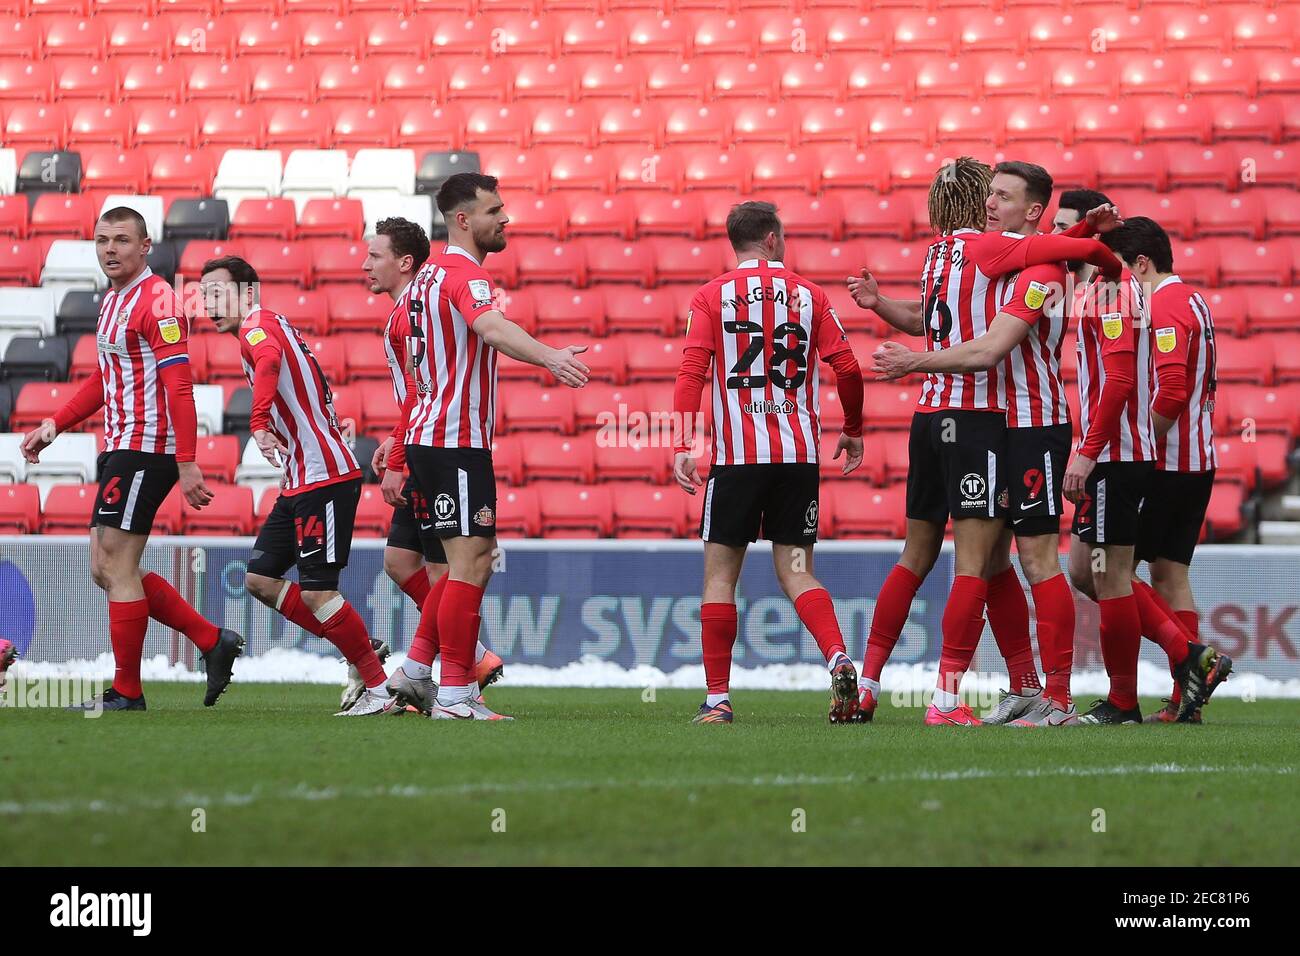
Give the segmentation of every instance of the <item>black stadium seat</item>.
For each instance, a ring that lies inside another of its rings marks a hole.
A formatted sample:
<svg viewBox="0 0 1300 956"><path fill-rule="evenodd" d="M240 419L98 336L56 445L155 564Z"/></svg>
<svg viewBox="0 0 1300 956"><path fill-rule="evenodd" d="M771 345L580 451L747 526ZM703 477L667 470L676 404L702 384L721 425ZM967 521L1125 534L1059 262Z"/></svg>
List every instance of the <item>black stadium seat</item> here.
<svg viewBox="0 0 1300 956"><path fill-rule="evenodd" d="M7 431L9 426L9 420L13 405L13 394L11 386L8 382L0 382L0 431Z"/></svg>
<svg viewBox="0 0 1300 956"><path fill-rule="evenodd" d="M167 214L164 226L164 238L168 240L189 239L223 240L227 238L230 222L228 203L223 199L204 198L200 199L176 199Z"/></svg>
<svg viewBox="0 0 1300 956"><path fill-rule="evenodd" d="M61 333L96 333L103 293L98 291L72 290L65 294L59 307L56 318L56 328Z"/></svg>
<svg viewBox="0 0 1300 956"><path fill-rule="evenodd" d="M375 483L379 480L370 467L371 461L379 443L374 437L363 435L358 435L355 440L353 451L362 470L364 483Z"/></svg>
<svg viewBox="0 0 1300 956"><path fill-rule="evenodd" d="M173 283L178 267L179 253L174 242L156 240L152 243L148 258L148 265L155 274L163 278L169 283Z"/></svg>
<svg viewBox="0 0 1300 956"><path fill-rule="evenodd" d="M429 152L425 154L417 171L415 190L417 194L427 194L435 196L442 183L453 174L461 172L477 172L481 170L479 155L474 152Z"/></svg>
<svg viewBox="0 0 1300 956"><path fill-rule="evenodd" d="M19 168L15 192L24 193L57 192L76 193L81 191L82 161L80 153L63 151L34 151L25 155Z"/></svg>
<svg viewBox="0 0 1300 956"><path fill-rule="evenodd" d="M11 340L5 353L0 372L5 379L31 381L67 381L69 358L68 343L64 338L57 336L46 338L20 336Z"/></svg>
<svg viewBox="0 0 1300 956"><path fill-rule="evenodd" d="M227 433L248 431L251 412L251 390L247 387L241 387L233 392L224 412L224 424L223 431Z"/></svg>

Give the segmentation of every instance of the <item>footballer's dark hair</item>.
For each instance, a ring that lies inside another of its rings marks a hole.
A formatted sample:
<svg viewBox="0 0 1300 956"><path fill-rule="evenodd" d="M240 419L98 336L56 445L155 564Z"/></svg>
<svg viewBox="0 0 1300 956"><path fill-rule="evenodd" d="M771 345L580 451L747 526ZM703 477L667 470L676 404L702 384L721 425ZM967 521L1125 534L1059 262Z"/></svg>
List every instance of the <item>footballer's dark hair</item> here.
<svg viewBox="0 0 1300 956"><path fill-rule="evenodd" d="M1173 272L1173 258L1171 242L1167 232L1155 221L1147 217L1134 217L1124 220L1123 224L1101 235L1102 242L1129 265L1133 264L1139 255L1146 256L1160 273Z"/></svg>
<svg viewBox="0 0 1300 956"><path fill-rule="evenodd" d="M475 200L479 190L491 193L498 191L498 178L477 172L454 173L443 183L438 192L436 199L437 207L444 217L461 206Z"/></svg>
<svg viewBox="0 0 1300 956"><path fill-rule="evenodd" d="M395 256L400 257L408 255L413 257L414 267L417 271L430 256L430 241L423 228L418 224L399 217L391 217L379 221L376 225L376 235L388 237L390 246Z"/></svg>
<svg viewBox="0 0 1300 956"><path fill-rule="evenodd" d="M992 172L989 166L969 156L963 156L941 166L930 186L928 198L928 212L932 230L941 235L965 228L983 231L987 220L986 204Z"/></svg>
<svg viewBox="0 0 1300 956"><path fill-rule="evenodd" d="M1031 163L1019 161L1004 161L996 164L992 171L994 175L1002 174L1014 176L1025 182L1027 198L1032 202L1041 203L1045 208L1050 201L1054 186L1052 177L1044 167Z"/></svg>
<svg viewBox="0 0 1300 956"><path fill-rule="evenodd" d="M129 222L133 223L141 238L149 238L146 221L142 215L134 209L126 206L117 206L104 211L99 217L99 221L115 224Z"/></svg>
<svg viewBox="0 0 1300 956"><path fill-rule="evenodd" d="M775 205L769 202L755 201L746 201L733 206L728 215L726 222L727 237L735 250L759 243L770 233L781 235L783 228Z"/></svg>
<svg viewBox="0 0 1300 956"><path fill-rule="evenodd" d="M1062 192L1058 201L1058 208L1074 210L1078 215L1079 219L1083 219L1089 210L1102 205L1110 204L1111 200L1104 194L1098 191L1089 189L1073 189Z"/></svg>
<svg viewBox="0 0 1300 956"><path fill-rule="evenodd" d="M224 269L230 273L232 281L242 287L255 285L260 282L258 274L252 265L242 258L237 256L226 256L210 259L204 263L200 272L201 277L209 274L218 270Z"/></svg>

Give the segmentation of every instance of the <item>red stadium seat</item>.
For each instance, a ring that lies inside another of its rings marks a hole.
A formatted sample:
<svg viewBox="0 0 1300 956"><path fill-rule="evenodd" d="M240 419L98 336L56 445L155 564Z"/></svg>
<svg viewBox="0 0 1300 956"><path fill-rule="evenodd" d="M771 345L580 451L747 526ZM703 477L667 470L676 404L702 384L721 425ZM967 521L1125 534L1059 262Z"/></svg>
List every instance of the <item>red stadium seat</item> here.
<svg viewBox="0 0 1300 956"><path fill-rule="evenodd" d="M336 417L345 431L350 427L355 434L367 434L370 424L365 418L365 405L362 386L377 383L360 383L358 384L332 385L331 390ZM391 404L391 392L388 400Z"/></svg>
<svg viewBox="0 0 1300 956"><path fill-rule="evenodd" d="M676 337L664 337L653 335L627 335L622 338L627 356L628 380L633 382L658 380L663 381L673 380L681 363L682 340Z"/></svg>
<svg viewBox="0 0 1300 956"><path fill-rule="evenodd" d="M1257 432L1276 433L1292 439L1300 426L1300 385L1272 386L1253 386L1235 383L1231 388L1222 390L1220 402L1227 408L1227 430L1235 432L1249 428ZM1223 430L1216 421L1216 432Z"/></svg>
<svg viewBox="0 0 1300 956"><path fill-rule="evenodd" d="M777 75L761 61L745 56L723 56L704 60L695 61L712 74L711 81L707 84L711 89L713 99L720 101L737 99L758 102L773 99L777 83Z"/></svg>
<svg viewBox="0 0 1300 956"><path fill-rule="evenodd" d="M542 525L539 494L536 486L503 488L498 495L497 531L501 537L536 537L540 534Z"/></svg>
<svg viewBox="0 0 1300 956"><path fill-rule="evenodd" d="M747 155L752 187L755 191L778 190L796 190L815 194L820 188L820 171L814 155L781 147L756 147ZM737 160L743 165L747 156L738 150Z"/></svg>
<svg viewBox="0 0 1300 956"><path fill-rule="evenodd" d="M1073 142L1113 141L1127 144L1134 142L1143 123L1144 113L1134 101L1127 99L1081 99L1073 102L1074 123L1073 128Z"/></svg>
<svg viewBox="0 0 1300 956"><path fill-rule="evenodd" d="M232 218L228 235L232 238L272 238L287 242L296 238L295 206L292 200L249 198L241 201Z"/></svg>
<svg viewBox="0 0 1300 956"><path fill-rule="evenodd" d="M1252 332L1300 331L1300 289L1286 288L1255 287L1250 289L1245 297L1249 326ZM1212 302L1211 310L1218 325L1218 311Z"/></svg>
<svg viewBox="0 0 1300 956"><path fill-rule="evenodd" d="M1228 235L1246 236L1255 239L1263 239L1265 229L1264 206L1259 196L1248 193L1226 193L1211 189L1190 191L1189 197L1195 210L1197 232L1203 236Z"/></svg>
<svg viewBox="0 0 1300 956"><path fill-rule="evenodd" d="M90 239L93 235L94 225L99 213L98 205L91 196L84 194L42 193L36 195L36 201L31 210L29 231L31 236L45 236L74 239Z"/></svg>
<svg viewBox="0 0 1300 956"><path fill-rule="evenodd" d="M233 483L236 469L239 463L241 452L239 438L233 435L199 436L197 443L195 460L205 477L214 478L225 483Z"/></svg>
<svg viewBox="0 0 1300 956"><path fill-rule="evenodd" d="M602 149L590 150L579 147L556 147L552 153L552 160L549 167L550 188L557 190L579 189L607 191L613 176L613 168L607 152Z"/></svg>
<svg viewBox="0 0 1300 956"><path fill-rule="evenodd" d="M360 148L394 148L397 142L398 114L391 106L365 104L346 104L335 111L331 146L352 150Z"/></svg>
<svg viewBox="0 0 1300 956"><path fill-rule="evenodd" d="M382 337L372 331L341 333L333 336L339 343L346 357L347 376L349 380L376 380L391 384L390 370Z"/></svg>
<svg viewBox="0 0 1300 956"><path fill-rule="evenodd" d="M318 283L343 283L351 285L357 285L363 278L362 268L368 250L365 242L339 239L316 239L309 243L315 276Z"/></svg>
<svg viewBox="0 0 1300 956"><path fill-rule="evenodd" d="M879 383L867 382L864 387L864 419L870 429L909 429L915 409L918 393L917 381L905 381L897 383ZM855 345L855 352L861 365L869 368L871 353L874 349L874 343L869 350L859 350Z"/></svg>
<svg viewBox="0 0 1300 956"><path fill-rule="evenodd" d="M1219 383L1238 383L1265 385L1272 383L1274 363L1272 348L1255 339L1236 339L1219 336L1216 340L1216 372Z"/></svg>
<svg viewBox="0 0 1300 956"><path fill-rule="evenodd" d="M4 29L0 29L0 63L6 63L13 67L21 60L35 60L40 58L42 39L41 19L14 16L6 21Z"/></svg>
<svg viewBox="0 0 1300 956"><path fill-rule="evenodd" d="M517 195L507 192L503 197L510 220L510 234L517 236L539 236L562 240L566 236L568 215L568 204L565 196L561 194L550 194L530 196L523 194Z"/></svg>
<svg viewBox="0 0 1300 956"><path fill-rule="evenodd" d="M220 484L213 482L208 484L213 494L213 500L201 510L195 510L186 503L183 508L183 529L186 534L240 535L253 533L254 503L252 490L246 486Z"/></svg>
<svg viewBox="0 0 1300 956"><path fill-rule="evenodd" d="M1264 345L1274 354L1275 376L1277 384L1282 385L1300 382L1300 334L1292 333L1282 333L1269 336Z"/></svg>
<svg viewBox="0 0 1300 956"><path fill-rule="evenodd" d="M631 190L661 190L678 191L683 177L683 164L681 154L671 150L648 152L642 147L626 146L615 150L613 176L616 191Z"/></svg>
<svg viewBox="0 0 1300 956"><path fill-rule="evenodd" d="M848 476L843 475L843 471L846 460L843 453L837 461L834 456L840 436L839 427L832 428L823 422L819 448L819 473L823 481L850 481L859 483L866 482L878 486L884 484L883 459L874 454L864 456L860 465ZM834 398L834 403L838 408L838 399Z"/></svg>
<svg viewBox="0 0 1300 956"><path fill-rule="evenodd" d="M978 90L983 76L983 70L979 61L966 57L956 58L928 55L917 58L914 79L916 95L920 97L965 97Z"/></svg>
<svg viewBox="0 0 1300 956"><path fill-rule="evenodd" d="M446 76L441 64L436 62L427 62L404 58L399 58L383 64L382 97L385 102L400 100L418 100L427 103L445 100Z"/></svg>
<svg viewBox="0 0 1300 956"><path fill-rule="evenodd" d="M497 288L496 299L498 306L509 319L531 334L535 332L537 327L536 312L536 301L533 289L519 289L507 292L504 288Z"/></svg>
<svg viewBox="0 0 1300 956"><path fill-rule="evenodd" d="M349 59L331 58L319 63L316 79L317 95L320 101L348 100L368 103L375 102L381 83L381 77L378 67L369 62L355 62Z"/></svg>
<svg viewBox="0 0 1300 956"><path fill-rule="evenodd" d="M0 60L0 101L10 101L33 100L47 102L52 99L55 80L55 71L50 64L42 62L27 62L15 59ZM1 37L6 31L0 30Z"/></svg>
<svg viewBox="0 0 1300 956"><path fill-rule="evenodd" d="M604 337L606 329L604 297L600 290L583 290L564 288L539 286L534 289L536 322L539 334L548 336L558 333L588 333L594 336Z"/></svg>
<svg viewBox="0 0 1300 956"><path fill-rule="evenodd" d="M365 433L381 441L389 436L400 419L400 408L394 400L390 381L363 380L349 384L359 398ZM334 383L341 379L330 378ZM372 333L371 340L375 338Z"/></svg>
<svg viewBox="0 0 1300 956"><path fill-rule="evenodd" d="M1205 103L1211 115L1212 139L1221 142L1232 140L1259 140L1267 142L1280 142L1284 136L1284 107L1276 98L1250 99L1232 95L1200 97L1199 102Z"/></svg>
<svg viewBox="0 0 1300 956"><path fill-rule="evenodd" d="M90 523L91 514L98 492L98 484L61 484L51 487L45 500L39 531L44 534L86 534Z"/></svg>
<svg viewBox="0 0 1300 956"><path fill-rule="evenodd" d="M539 505L542 537L570 537L577 538L606 537L611 533L613 522L612 494L609 488L602 486L589 486L552 483L539 490Z"/></svg>
<svg viewBox="0 0 1300 956"><path fill-rule="evenodd" d="M154 156L149 177L151 190L156 193L165 191L170 194L203 197L210 196L215 171L212 162L212 151L177 148L158 150Z"/></svg>
<svg viewBox="0 0 1300 956"><path fill-rule="evenodd" d="M699 284L709 281L724 271L729 263L729 251L724 252L723 246L716 241L663 237L648 240L654 260L658 282L689 282Z"/></svg>
<svg viewBox="0 0 1300 956"><path fill-rule="evenodd" d="M415 149L418 155L423 151L450 151L460 149L464 143L464 119L457 106L441 106L430 103L408 104L397 102L396 107L398 115L397 146Z"/></svg>
<svg viewBox="0 0 1300 956"><path fill-rule="evenodd" d="M627 348L624 341L622 337L591 341L587 352L582 353L581 360L589 367L591 380L625 384L628 379Z"/></svg>
<svg viewBox="0 0 1300 956"><path fill-rule="evenodd" d="M572 394L575 422L578 431L588 431L596 429L609 422L624 420L632 413L646 411L643 386L639 385L616 385L591 380L583 389L574 390Z"/></svg>
<svg viewBox="0 0 1300 956"><path fill-rule="evenodd" d="M336 384L341 384L347 380L347 357L341 336L310 336L304 335L303 340L315 358L327 380ZM388 400L391 405L391 392Z"/></svg>
<svg viewBox="0 0 1300 956"><path fill-rule="evenodd" d="M61 103L48 104L35 102L29 103L15 103L9 111L4 123L4 140L7 146L20 149L24 147L41 149L52 148L62 149L66 145L69 120L67 107Z"/></svg>
<svg viewBox="0 0 1300 956"><path fill-rule="evenodd" d="M1216 333L1220 335L1245 335L1247 323L1247 292L1243 287L1203 290L1203 295L1210 309Z"/></svg>
<svg viewBox="0 0 1300 956"><path fill-rule="evenodd" d="M584 240L586 265L592 281L598 284L609 282L635 282L646 287L653 286L655 279L656 259L648 242L619 242L598 238Z"/></svg>
<svg viewBox="0 0 1300 956"><path fill-rule="evenodd" d="M1240 485L1232 483L1215 484L1205 518L1207 535L1212 539L1222 539L1231 537L1243 530L1244 522L1242 512L1245 502L1244 490Z"/></svg>
<svg viewBox="0 0 1300 956"><path fill-rule="evenodd" d="M824 237L834 240L842 238L844 230L844 204L839 196L832 194L817 196L796 192L781 197L777 204L784 232L787 236Z"/></svg>
<svg viewBox="0 0 1300 956"><path fill-rule="evenodd" d="M305 335L324 335L330 331L328 300L325 292L304 290L292 285L263 282L261 288L261 302L264 307L285 316L293 326Z"/></svg>
<svg viewBox="0 0 1300 956"><path fill-rule="evenodd" d="M600 15L593 13L572 13L565 16L562 30L557 37L560 56L583 55L603 55L608 57L621 56L624 52L626 36L621 18Z"/></svg>
<svg viewBox="0 0 1300 956"><path fill-rule="evenodd" d="M906 528L905 488L900 484L885 488L870 488L861 490L845 486L845 490L834 494L834 534L838 537L864 537L903 538Z"/></svg>
<svg viewBox="0 0 1300 956"><path fill-rule="evenodd" d="M1135 187L1142 186L1162 191L1166 190L1170 163L1170 151L1160 144L1142 146L1108 146L1098 151L1098 184L1101 189L1129 186ZM1175 148L1175 154L1187 151Z"/></svg>
<svg viewBox="0 0 1300 956"><path fill-rule="evenodd" d="M251 149L264 148L266 137L266 118L264 108L258 104L242 105L215 103L205 109L199 132L199 146L204 147L247 148Z"/></svg>
<svg viewBox="0 0 1300 956"><path fill-rule="evenodd" d="M587 284L587 265L584 245L577 243L565 243L542 238L519 239L514 243L521 279L525 282L557 282L584 288Z"/></svg>
<svg viewBox="0 0 1300 956"><path fill-rule="evenodd" d="M540 151L525 152L509 146L503 147L490 147L478 150L482 172L510 184L512 189L530 192L543 192L548 178L549 163L546 156ZM603 183L596 188L605 188Z"/></svg>
<svg viewBox="0 0 1300 956"><path fill-rule="evenodd" d="M1236 284L1263 283L1274 285L1290 285L1292 277L1292 264L1289 246L1285 240L1279 239L1260 242L1244 239L1224 239L1219 241L1218 248L1222 281L1226 285Z"/></svg>
<svg viewBox="0 0 1300 956"><path fill-rule="evenodd" d="M514 73L513 64L497 61L484 61L477 57L466 58L459 57L447 61L445 86L447 100L481 100L495 102L503 102L507 100Z"/></svg>
<svg viewBox="0 0 1300 956"><path fill-rule="evenodd" d="M1234 482L1243 486L1247 493L1252 492L1258 482L1259 463L1257 442L1244 442L1236 436L1225 438L1217 437L1214 444L1218 462L1214 481Z"/></svg>
<svg viewBox="0 0 1300 956"><path fill-rule="evenodd" d="M303 56L323 57L330 56L353 59L360 56L362 41L359 20L329 15L316 15L306 14L298 20L301 49Z"/></svg>
<svg viewBox="0 0 1300 956"><path fill-rule="evenodd" d="M362 489L355 516L354 525L355 534L360 537L373 538L382 538L387 536L393 514L393 508L385 502L379 487L372 485L365 485Z"/></svg>
<svg viewBox="0 0 1300 956"><path fill-rule="evenodd" d="M55 412L73 397L75 389L66 383L27 382L17 391L9 423L10 429L16 432L27 431L40 425L43 419L54 417ZM80 431L102 420L102 412L97 413L80 426Z"/></svg>
<svg viewBox="0 0 1300 956"><path fill-rule="evenodd" d="M106 37L102 21L94 18L85 18L73 16L50 16L44 18L44 31L42 43L43 54L47 57L78 57L93 60L104 60Z"/></svg>
<svg viewBox="0 0 1300 956"><path fill-rule="evenodd" d="M538 57L529 57L511 61L508 65L512 72L511 83L512 98L518 101L525 101L533 99L562 100L572 100L576 94L577 78L573 69L567 62Z"/></svg>
<svg viewBox="0 0 1300 956"><path fill-rule="evenodd" d="M266 113L266 144L268 148L284 150L326 148L330 146L332 134L332 115L327 107L284 104L270 104Z"/></svg>
<svg viewBox="0 0 1300 956"><path fill-rule="evenodd" d="M82 189L113 191L129 194L140 194L145 192L149 177L147 158L142 152L123 150L117 147L101 147L88 148L82 151L83 163Z"/></svg>
<svg viewBox="0 0 1300 956"><path fill-rule="evenodd" d="M301 36L297 23L288 19L271 16L249 16L240 18L235 38L234 51L236 56L259 56L292 59L298 59Z"/></svg>
<svg viewBox="0 0 1300 956"><path fill-rule="evenodd" d="M1293 143L1275 144L1252 144L1242 143L1237 145L1237 153L1241 178L1245 184L1280 186L1293 186L1300 178L1300 147Z"/></svg>
<svg viewBox="0 0 1300 956"><path fill-rule="evenodd" d="M1173 242L1174 261L1180 275L1188 282L1203 287L1219 286L1220 267L1219 242L1211 240L1198 242Z"/></svg>
<svg viewBox="0 0 1300 956"><path fill-rule="evenodd" d="M1143 102L1142 136L1145 141L1185 141L1197 143L1208 143L1212 141L1214 114L1208 105L1200 100L1179 101L1160 98Z"/></svg>
<svg viewBox="0 0 1300 956"><path fill-rule="evenodd" d="M1146 188L1111 189L1107 194L1117 206L1123 216L1127 217L1146 216L1154 219L1173 235L1186 239L1195 239L1197 235L1195 220L1196 210L1190 198L1191 191L1178 191L1159 194Z"/></svg>
<svg viewBox="0 0 1300 956"><path fill-rule="evenodd" d="M747 156L733 151L700 147L690 150L683 158L683 174L684 188L688 190L701 189L723 190L744 192L748 190L750 170L746 161Z"/></svg>
<svg viewBox="0 0 1300 956"><path fill-rule="evenodd" d="M860 253L856 262L850 261L848 271L837 275L829 281L843 282L845 276L858 273L863 264L869 264L873 274L881 284L895 283L915 289L920 275L930 240L921 239L906 243L888 243L877 240L868 240L865 245L865 251Z"/></svg>
<svg viewBox="0 0 1300 956"><path fill-rule="evenodd" d="M41 530L41 519L39 490L35 485L21 484L0 484L0 534L34 534ZM85 523L89 524L89 508L86 508Z"/></svg>
<svg viewBox="0 0 1300 956"><path fill-rule="evenodd" d="M115 64L91 60L72 59L56 61L55 98L61 100L95 100L110 102L117 99L119 88L119 75Z"/></svg>
<svg viewBox="0 0 1300 956"><path fill-rule="evenodd" d="M602 57L594 59L585 59L576 66L577 97L582 100L610 100L633 102L639 99L645 86L645 76L643 64L636 60L612 60ZM611 17L607 22L613 22Z"/></svg>
<svg viewBox="0 0 1300 956"><path fill-rule="evenodd" d="M244 382L245 376L240 355L239 341L234 337L227 335L214 335L205 338L206 344L207 378L211 381L234 380Z"/></svg>
<svg viewBox="0 0 1300 956"><path fill-rule="evenodd" d="M372 332L383 328L392 307L392 301L385 295L372 293L362 285L336 285L324 287L328 302L331 328L335 331L355 330Z"/></svg>
<svg viewBox="0 0 1300 956"><path fill-rule="evenodd" d="M528 439L526 435L505 435L495 434L492 441L493 465L497 475L508 484L516 486L523 485L524 479L522 450L524 442Z"/></svg>
<svg viewBox="0 0 1300 956"><path fill-rule="evenodd" d="M296 234L299 239L318 238L336 238L356 241L362 238L365 222L361 200L337 198L318 198L308 200L296 225ZM246 202L239 207L241 211Z"/></svg>
<svg viewBox="0 0 1300 956"><path fill-rule="evenodd" d="M541 387L520 383L502 391L500 403L501 413L500 417L503 431L548 431L571 435L575 430L575 416L572 390L564 387Z"/></svg>
<svg viewBox="0 0 1300 956"><path fill-rule="evenodd" d="M36 239L0 243L0 283L11 285L25 285L29 286L38 284L43 266L47 247L44 241Z"/></svg>
<svg viewBox="0 0 1300 956"><path fill-rule="evenodd" d="M804 105L798 114L798 137L800 144L821 143L834 143L852 147L865 145L865 127L864 108L862 103L841 103L814 101Z"/></svg>
<svg viewBox="0 0 1300 956"><path fill-rule="evenodd" d="M132 119L130 107L124 105L104 104L87 104L75 108L71 111L67 141L69 147L75 150L81 147L96 145L110 145L122 149L130 148L132 136Z"/></svg>
<svg viewBox="0 0 1300 956"><path fill-rule="evenodd" d="M617 444L610 445L594 444L595 476L598 481L649 481L655 484L663 484L670 480L671 460L672 454L671 449L652 445L647 441L620 440Z"/></svg>
<svg viewBox="0 0 1300 956"><path fill-rule="evenodd" d="M662 335L672 335L676 333L679 319L675 313L673 297L664 289L645 289L628 286L610 285L603 290L608 328L611 333L628 332L652 332Z"/></svg>
<svg viewBox="0 0 1300 956"><path fill-rule="evenodd" d="M1236 188L1239 178L1235 150L1229 147L1199 146L1195 147L1173 147L1168 152L1167 157L1169 185L1174 188L1193 186L1212 186L1230 189Z"/></svg>
<svg viewBox="0 0 1300 956"><path fill-rule="evenodd" d="M895 76L892 82L881 68L882 58L856 57L852 66L847 72L839 60L815 58L804 55L790 55L777 61L778 85L777 93L781 100L794 99L842 99L846 91L851 96L901 95L904 88L909 92L911 88L910 76L906 78Z"/></svg>
<svg viewBox="0 0 1300 956"><path fill-rule="evenodd" d="M670 486L621 482L611 487L614 537L673 538L687 536L687 520L686 495L674 485Z"/></svg>
<svg viewBox="0 0 1300 956"><path fill-rule="evenodd" d="M476 146L500 144L521 148L528 146L532 119L532 110L521 104L480 103L467 107L465 114L465 134L467 141Z"/></svg>
<svg viewBox="0 0 1300 956"><path fill-rule="evenodd" d="M244 256L257 271L263 281L293 283L303 287L310 287L312 280L312 251L301 243L286 242L276 239L249 239L244 242Z"/></svg>
<svg viewBox="0 0 1300 956"><path fill-rule="evenodd" d="M1002 142L1005 127L1002 106L996 102L972 103L964 101L955 101L936 105L933 115L935 140L951 150L960 148L979 149Z"/></svg>
<svg viewBox="0 0 1300 956"><path fill-rule="evenodd" d="M589 434L573 436L535 434L529 437L522 445L525 474L528 481L547 480L575 481L589 483L594 479L595 463L594 453L595 443Z"/></svg>
<svg viewBox="0 0 1300 956"><path fill-rule="evenodd" d="M572 145L591 147L596 146L596 113L590 105L581 103L545 103L537 106L533 111L531 127L531 142L541 145Z"/></svg>
<svg viewBox="0 0 1300 956"><path fill-rule="evenodd" d="M1300 234L1300 195L1293 190L1279 189L1257 190L1257 195L1263 207L1265 232L1271 236L1294 235Z"/></svg>
<svg viewBox="0 0 1300 956"><path fill-rule="evenodd" d="M21 194L17 196L0 196L0 236L16 239L23 239L27 237L27 224L29 211L27 198Z"/></svg>
<svg viewBox="0 0 1300 956"><path fill-rule="evenodd" d="M1118 77L1114 64L1103 56L1087 53L1064 52L1054 57L1051 66L1051 93L1056 96L1094 96L1115 97L1119 91Z"/></svg>

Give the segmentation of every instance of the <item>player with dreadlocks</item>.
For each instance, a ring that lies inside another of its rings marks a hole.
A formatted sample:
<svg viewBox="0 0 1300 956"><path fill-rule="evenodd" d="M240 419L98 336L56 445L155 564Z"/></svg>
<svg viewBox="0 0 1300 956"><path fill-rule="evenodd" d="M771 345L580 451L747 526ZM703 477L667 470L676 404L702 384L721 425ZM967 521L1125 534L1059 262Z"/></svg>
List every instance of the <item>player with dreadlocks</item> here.
<svg viewBox="0 0 1300 956"><path fill-rule="evenodd" d="M1010 381L1002 358L961 371L928 371L911 427L907 492L907 532L903 555L886 580L876 603L860 687L860 720L869 720L880 697L880 674L906 620L913 597L937 559L948 519L952 515L955 553L954 580L942 620L943 639L938 684L925 723L935 725L972 725L980 722L960 701L958 691L982 632L991 558L1005 528L1007 395ZM1033 325L1044 303L1018 289L1017 274L1029 268L1082 258L1118 277L1120 264L1098 240L987 231L993 170L968 156L943 166L931 185L928 207L937 238L927 251L918 302L905 302L880 295L866 269L848 284L859 306L873 309L890 325L912 335L926 335L926 358L983 337L997 316L1006 314Z"/></svg>

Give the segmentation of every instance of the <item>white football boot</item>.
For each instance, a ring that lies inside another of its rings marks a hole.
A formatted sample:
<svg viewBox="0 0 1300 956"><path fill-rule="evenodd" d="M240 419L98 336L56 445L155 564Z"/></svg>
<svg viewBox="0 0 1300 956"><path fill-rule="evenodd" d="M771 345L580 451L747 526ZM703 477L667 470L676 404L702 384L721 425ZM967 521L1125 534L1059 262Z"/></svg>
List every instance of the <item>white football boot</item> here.
<svg viewBox="0 0 1300 956"><path fill-rule="evenodd" d="M495 713L483 701L481 696L470 698L457 704L445 705L435 702L432 708L431 717L436 720L470 720L513 721L513 717Z"/></svg>
<svg viewBox="0 0 1300 956"><path fill-rule="evenodd" d="M437 696L438 686L431 677L419 678L410 678L400 666L395 671L386 685L389 692L403 704L414 707L427 717L430 713Z"/></svg>
<svg viewBox="0 0 1300 956"><path fill-rule="evenodd" d="M1067 709L1061 709L1058 704L1046 696L1042 696L1023 716L1008 723L1009 727L1044 727L1078 725L1078 713L1072 701Z"/></svg>
<svg viewBox="0 0 1300 956"><path fill-rule="evenodd" d="M1000 700L996 706L981 717L984 724L995 725L1003 725L1023 716L1042 699L1042 689L1037 689L1031 694L1013 694L1008 691L1001 692Z"/></svg>
<svg viewBox="0 0 1300 956"><path fill-rule="evenodd" d="M333 716L340 717L358 717L395 714L403 714L404 710L396 698L391 696L381 696L365 688L360 698L350 708L339 712Z"/></svg>
<svg viewBox="0 0 1300 956"><path fill-rule="evenodd" d="M359 700L366 688L357 668L349 663L347 675L347 682L341 696L340 707L341 711L347 711ZM370 638L371 645L382 665L392 653L387 643L376 638Z"/></svg>

